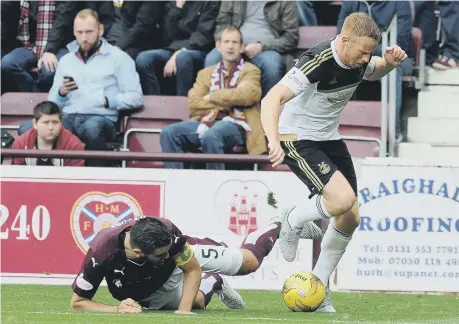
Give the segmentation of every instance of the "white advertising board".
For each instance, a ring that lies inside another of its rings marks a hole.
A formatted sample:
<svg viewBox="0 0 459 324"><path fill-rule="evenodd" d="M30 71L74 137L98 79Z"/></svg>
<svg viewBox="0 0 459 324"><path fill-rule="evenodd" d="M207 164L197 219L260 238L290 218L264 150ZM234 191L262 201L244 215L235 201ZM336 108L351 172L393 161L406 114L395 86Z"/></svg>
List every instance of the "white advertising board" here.
<svg viewBox="0 0 459 324"><path fill-rule="evenodd" d="M79 268L89 241L100 228L133 216L138 213L167 218L174 222L183 233L190 236L207 237L239 247L248 232L267 226L271 214L267 202L267 194L272 190L283 205L298 203L307 198L308 190L293 174L284 172L257 172L144 169L61 168L2 166L2 197L0 212L2 256L2 282L70 284ZM312 240L301 241L296 260L291 263L286 262L280 254L277 243L258 271L247 276L231 278L233 287L239 289L267 289L280 290L285 279L296 270L312 270ZM28 262L19 262L14 252L19 250L29 253Z"/></svg>
<svg viewBox="0 0 459 324"><path fill-rule="evenodd" d="M459 292L459 168L455 167L401 165L385 165L383 158L379 163L362 163L359 181L359 197L361 222L338 267L336 277L336 288L343 290L415 291L438 292Z"/></svg>

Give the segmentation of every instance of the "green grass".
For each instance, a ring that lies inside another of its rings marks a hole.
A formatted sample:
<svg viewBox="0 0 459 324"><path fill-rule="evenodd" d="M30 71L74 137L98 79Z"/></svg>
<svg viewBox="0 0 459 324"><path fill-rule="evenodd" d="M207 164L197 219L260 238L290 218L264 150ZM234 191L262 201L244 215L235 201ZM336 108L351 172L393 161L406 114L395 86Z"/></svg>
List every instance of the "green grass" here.
<svg viewBox="0 0 459 324"><path fill-rule="evenodd" d="M437 296L415 295L339 293L333 293L332 297L338 313L334 314L304 313L294 313L288 310L284 305L279 292L263 291L242 291L241 293L247 305L247 310L228 310L217 297L213 299L207 310L199 311L193 316L180 316L168 311L148 312L137 314L80 313L72 311L69 307L71 288L64 286L16 285L1 285L1 323L36 323L83 324L98 323L108 324L123 323L147 324L179 323L194 324L239 323L243 324L260 323L312 323L316 324L365 323L404 323L459 324L459 297L453 296ZM115 304L106 287L102 287L94 299L110 304Z"/></svg>

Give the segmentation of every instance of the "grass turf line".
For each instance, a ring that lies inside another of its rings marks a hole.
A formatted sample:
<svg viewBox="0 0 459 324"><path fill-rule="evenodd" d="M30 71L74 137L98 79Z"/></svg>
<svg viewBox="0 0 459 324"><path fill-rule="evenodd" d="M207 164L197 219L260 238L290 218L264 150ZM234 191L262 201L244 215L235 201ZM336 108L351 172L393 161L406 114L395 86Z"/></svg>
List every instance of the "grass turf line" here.
<svg viewBox="0 0 459 324"><path fill-rule="evenodd" d="M338 313L334 314L306 313L295 313L288 310L283 303L279 292L265 291L240 291L247 305L247 310L228 310L215 295L207 310L197 312L196 316L179 316L170 311L146 312L135 314L81 313L70 310L69 303L72 292L70 287L63 286L17 285L1 285L1 323L67 323L71 324L82 323L88 324L104 322L111 324L133 322L137 324L164 323L208 324L215 323L289 323L343 324L347 323L368 324L396 323L403 324L459 324L458 296L443 296L376 294L338 293L332 293L333 301ZM112 299L106 287L101 287L94 299L106 303L115 305L116 301Z"/></svg>

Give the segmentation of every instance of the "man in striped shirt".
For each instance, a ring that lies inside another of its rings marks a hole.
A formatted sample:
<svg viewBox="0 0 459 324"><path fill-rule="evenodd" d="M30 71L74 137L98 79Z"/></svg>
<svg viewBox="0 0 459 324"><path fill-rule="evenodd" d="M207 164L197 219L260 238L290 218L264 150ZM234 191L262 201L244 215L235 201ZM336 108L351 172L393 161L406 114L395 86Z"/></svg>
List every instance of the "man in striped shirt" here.
<svg viewBox="0 0 459 324"><path fill-rule="evenodd" d="M311 194L304 204L285 211L280 235L280 249L286 261L293 261L303 227L312 221L320 219L331 219L330 225L323 238L321 246L321 254L313 271L327 287L326 297L318 311L325 312L336 312L331 302L328 287L329 278L342 256L360 220L357 198L357 180L350 153L338 132L340 114L352 96L362 79L375 80L382 78L405 60L407 55L399 46L395 45L385 49L384 57L377 57L372 55L381 37L380 31L371 17L364 13L353 13L346 18L341 33L331 40L317 45L303 54L297 63L267 95L262 101L261 110L262 123L269 142L269 156L274 168L283 162L306 184ZM280 105L286 103L281 115Z"/></svg>

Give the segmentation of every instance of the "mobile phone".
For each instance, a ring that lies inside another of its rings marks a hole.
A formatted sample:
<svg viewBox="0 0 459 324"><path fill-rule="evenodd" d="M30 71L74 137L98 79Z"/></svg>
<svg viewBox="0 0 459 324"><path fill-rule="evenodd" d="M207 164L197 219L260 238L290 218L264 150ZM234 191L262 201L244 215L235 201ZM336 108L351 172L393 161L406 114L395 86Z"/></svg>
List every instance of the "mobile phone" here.
<svg viewBox="0 0 459 324"><path fill-rule="evenodd" d="M71 82L75 82L74 81L73 77L69 76L64 76L64 79L66 79ZM76 90L78 89L78 85L77 87L71 90L72 91Z"/></svg>

